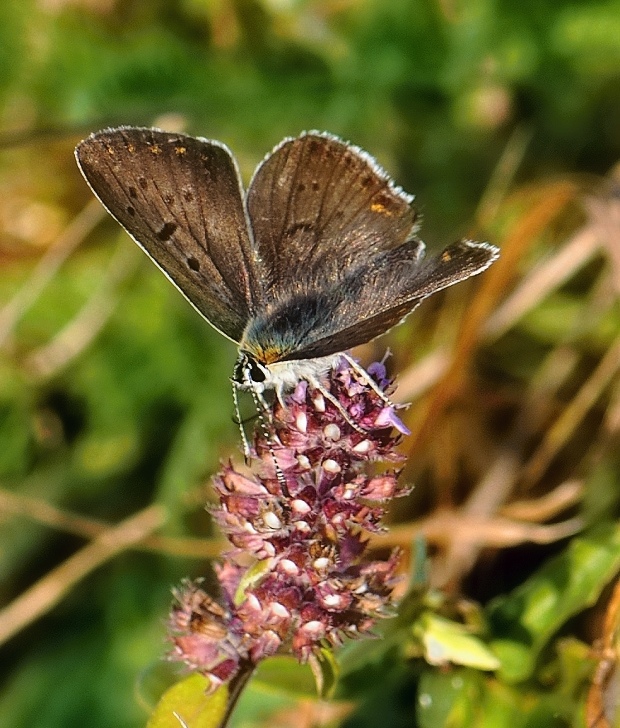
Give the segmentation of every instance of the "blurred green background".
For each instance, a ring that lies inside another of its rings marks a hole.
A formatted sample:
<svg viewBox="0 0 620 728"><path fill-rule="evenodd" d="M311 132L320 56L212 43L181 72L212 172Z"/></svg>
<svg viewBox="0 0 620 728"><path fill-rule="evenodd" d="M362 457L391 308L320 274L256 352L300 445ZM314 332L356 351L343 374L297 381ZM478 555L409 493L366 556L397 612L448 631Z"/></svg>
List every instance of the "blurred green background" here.
<svg viewBox="0 0 620 728"><path fill-rule="evenodd" d="M213 535L204 504L209 478L222 458L240 457L228 380L235 348L210 329L111 221L100 214L74 163L73 146L91 131L118 124L155 125L221 140L235 152L246 181L261 158L283 137L308 129L327 130L366 148L417 201L423 216L422 237L432 249L468 233L500 244L546 193L539 186L554 180L591 191L620 158L620 3L556 0L102 0L4 0L0 5L0 477L1 603L8 605L78 550L100 522L117 523L155 501L170 509L164 535L199 538ZM186 548L194 557L176 555L169 543L122 552L66 589L42 616L30 619L0 649L0 726L13 728L130 727L145 725L157 681L172 584L209 571L195 541ZM414 452L420 464L407 477L419 484L410 512L398 514L403 521L461 502L475 478L461 475L452 498L437 496L429 461L453 437L466 449L480 431L503 433L545 354L578 340L579 365L554 403L556 415L571 399L619 334L615 303L579 325L604 263L600 259L579 275L561 297L543 303L526 325L477 353L484 390L458 428L437 429L434 443ZM484 722L464 709L450 720L420 715L416 689L450 698L440 670L407 673L408 656L382 656L364 678L350 679L342 695L353 701L376 694L394 705L392 725L519 725L519 699L500 683L497 703L485 692ZM454 332L478 281L391 334L395 371L402 370ZM498 556L481 571L463 574L457 588L479 603L525 581L556 546L544 551L528 548L508 564ZM513 262L513 283L584 221L576 202L537 234L534 247ZM617 467L613 440L601 461L604 520L615 519ZM608 407L603 401L576 438L579 455L593 445ZM561 699L527 725L571 724ZM579 470L576 449L550 481L538 480L539 494ZM480 700L481 684L468 675L468 710ZM364 350L364 361L383 356L387 339ZM349 717L348 726L367 726L371 709L365 717ZM568 685L556 676L556 699ZM574 610L593 602L589 591Z"/></svg>

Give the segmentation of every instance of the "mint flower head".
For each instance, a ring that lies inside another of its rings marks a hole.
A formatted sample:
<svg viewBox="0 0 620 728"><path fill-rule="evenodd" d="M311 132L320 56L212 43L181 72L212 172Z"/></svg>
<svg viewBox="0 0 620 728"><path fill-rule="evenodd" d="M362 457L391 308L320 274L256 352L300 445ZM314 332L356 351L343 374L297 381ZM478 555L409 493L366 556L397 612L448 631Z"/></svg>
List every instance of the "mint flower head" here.
<svg viewBox="0 0 620 728"><path fill-rule="evenodd" d="M394 451L403 434L409 433L390 405L374 389L389 393L392 385L381 362L367 368L376 385L375 389L343 358L323 385L340 406L302 380L282 404L276 400L271 408L270 433L258 429L253 443L256 456L252 475L244 474L228 463L213 480L220 504L211 513L232 545L215 569L221 592L216 599L208 595L199 582L185 582L177 592L169 626L173 649L170 656L209 677L211 690L251 669L269 655L289 653L306 662L324 645L339 645L345 637L356 638L371 632L377 620L393 614L392 592L396 582L397 552L384 561L365 560L368 533L381 531L386 502L409 491L398 486L396 468L403 458ZM379 461L393 465L381 474L368 474L367 465Z"/></svg>

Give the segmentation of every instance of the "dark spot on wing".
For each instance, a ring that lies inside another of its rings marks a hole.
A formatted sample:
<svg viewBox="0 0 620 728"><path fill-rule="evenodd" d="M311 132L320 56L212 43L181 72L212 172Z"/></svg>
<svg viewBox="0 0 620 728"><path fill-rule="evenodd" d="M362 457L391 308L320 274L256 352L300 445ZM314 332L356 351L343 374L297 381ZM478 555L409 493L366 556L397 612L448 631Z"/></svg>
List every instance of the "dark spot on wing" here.
<svg viewBox="0 0 620 728"><path fill-rule="evenodd" d="M317 191L320 189L320 185L318 181L314 180L313 180L311 184L311 186L313 191Z"/></svg>
<svg viewBox="0 0 620 728"><path fill-rule="evenodd" d="M192 257L188 257L187 259L187 263L190 269L196 272L200 271L200 264L198 260L196 258Z"/></svg>
<svg viewBox="0 0 620 728"><path fill-rule="evenodd" d="M300 192L300 193L305 191L306 187L304 183L299 183L297 187L297 191Z"/></svg>
<svg viewBox="0 0 620 728"><path fill-rule="evenodd" d="M162 227L157 233L157 237L160 241L165 242L169 240L177 229L177 224L169 221L165 223Z"/></svg>
<svg viewBox="0 0 620 728"><path fill-rule="evenodd" d="M132 206L128 205L126 208L126 212L131 216L135 216L135 208Z"/></svg>
<svg viewBox="0 0 620 728"><path fill-rule="evenodd" d="M129 196L134 199L137 197L137 191L134 186L129 186L128 189Z"/></svg>
<svg viewBox="0 0 620 728"><path fill-rule="evenodd" d="M183 196L185 201L189 203L193 201L194 200L194 196L193 192L189 189L184 189L183 192Z"/></svg>
<svg viewBox="0 0 620 728"><path fill-rule="evenodd" d="M138 177L138 182L140 186L143 190L146 190L148 186L148 182L146 178L144 177Z"/></svg>

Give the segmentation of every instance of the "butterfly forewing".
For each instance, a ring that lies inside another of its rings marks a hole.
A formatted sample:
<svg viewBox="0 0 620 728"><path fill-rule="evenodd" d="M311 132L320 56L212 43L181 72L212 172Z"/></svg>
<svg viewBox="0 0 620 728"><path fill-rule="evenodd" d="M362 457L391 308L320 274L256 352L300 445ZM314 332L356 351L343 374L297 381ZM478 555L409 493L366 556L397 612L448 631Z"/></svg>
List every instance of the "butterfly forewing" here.
<svg viewBox="0 0 620 728"><path fill-rule="evenodd" d="M103 204L198 310L211 324L233 340L238 341L260 298L258 263L248 230L237 167L229 151L221 144L187 136L149 129L121 128L105 130L86 139L76 149L78 164L91 187Z"/></svg>
<svg viewBox="0 0 620 728"><path fill-rule="evenodd" d="M331 136L317 133L308 133L281 143L258 167L248 190L247 204L256 246L267 266L270 295L280 300L292 292L324 288L341 279L346 273L380 252L399 246L412 236L416 215L411 206L412 198L394 185L389 178L364 152Z"/></svg>

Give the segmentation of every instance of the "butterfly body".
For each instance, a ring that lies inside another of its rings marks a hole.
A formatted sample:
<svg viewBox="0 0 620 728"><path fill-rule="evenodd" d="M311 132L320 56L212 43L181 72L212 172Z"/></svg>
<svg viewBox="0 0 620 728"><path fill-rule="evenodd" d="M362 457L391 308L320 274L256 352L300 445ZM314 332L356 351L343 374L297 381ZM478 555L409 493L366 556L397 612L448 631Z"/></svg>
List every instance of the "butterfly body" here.
<svg viewBox="0 0 620 728"><path fill-rule="evenodd" d="M306 380L316 387L320 387L320 383L326 375L339 361L341 354L312 359L275 362L271 364L265 364L246 352L240 351L233 373L232 380L237 388L262 394L266 389L273 389L281 401L284 394L294 388L300 380Z"/></svg>

